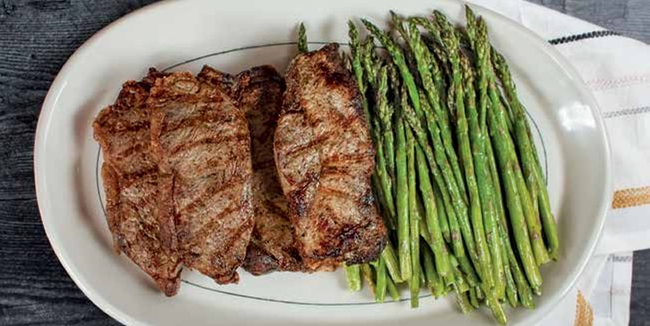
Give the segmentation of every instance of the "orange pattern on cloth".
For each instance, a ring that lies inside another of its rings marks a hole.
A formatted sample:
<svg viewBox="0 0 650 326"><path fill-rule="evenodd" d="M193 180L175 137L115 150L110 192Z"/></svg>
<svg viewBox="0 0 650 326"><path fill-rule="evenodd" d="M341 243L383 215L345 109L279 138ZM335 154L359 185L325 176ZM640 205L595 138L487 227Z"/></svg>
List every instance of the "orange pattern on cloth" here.
<svg viewBox="0 0 650 326"><path fill-rule="evenodd" d="M650 185L645 187L624 189L615 191L612 206L613 209L632 207L636 206L640 206L650 204Z"/></svg>
<svg viewBox="0 0 650 326"><path fill-rule="evenodd" d="M592 307L584 297L580 291L578 293L576 303L576 312L575 317L574 326L592 326L593 324L594 316Z"/></svg>

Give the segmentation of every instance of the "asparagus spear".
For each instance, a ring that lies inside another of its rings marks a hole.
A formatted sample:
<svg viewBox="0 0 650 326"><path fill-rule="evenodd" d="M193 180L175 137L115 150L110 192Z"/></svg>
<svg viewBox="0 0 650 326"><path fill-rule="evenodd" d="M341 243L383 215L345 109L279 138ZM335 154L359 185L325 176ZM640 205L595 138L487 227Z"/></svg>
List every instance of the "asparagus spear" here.
<svg viewBox="0 0 650 326"><path fill-rule="evenodd" d="M389 103L387 95L388 91L388 66L383 66L380 71L378 78L377 93L376 100L383 133L383 144L386 161L386 167L391 177L394 178L394 138L392 121L393 117L393 107Z"/></svg>
<svg viewBox="0 0 650 326"><path fill-rule="evenodd" d="M447 89L445 78L444 69L446 72L447 62L447 58L441 49L442 43L442 39L435 21L429 20L423 17L411 17L408 21L425 28L428 33L434 37L435 44L428 46L430 53L435 55L429 55L429 62L434 83L437 90L439 90L439 99L442 107L447 101L446 94L443 90ZM439 64L437 63L436 57L445 60ZM446 112L446 108L440 108Z"/></svg>
<svg viewBox="0 0 650 326"><path fill-rule="evenodd" d="M387 288L392 300L394 301L398 301L400 297L399 292L395 284L391 279L392 278L387 278L386 280L387 284Z"/></svg>
<svg viewBox="0 0 650 326"><path fill-rule="evenodd" d="M534 309L534 301L531 289L512 247L510 238L506 226L507 223L505 217L500 220L499 233L506 252L506 257L503 258L508 260L507 261L515 283L520 303L525 307L529 309Z"/></svg>
<svg viewBox="0 0 650 326"><path fill-rule="evenodd" d="M377 173L376 174L378 178L382 189L382 193L384 197L383 200L385 202L389 217L394 222L396 222L396 215L395 200L393 196L393 183L388 171L385 159L387 155L384 152L384 146L381 145L385 141L381 132L381 126L378 118L376 117L372 119L372 127L371 132L377 153L376 154L376 165L375 169Z"/></svg>
<svg viewBox="0 0 650 326"><path fill-rule="evenodd" d="M438 219L441 232L444 239L447 243L451 243L451 237L449 228L449 224L447 214L447 210L453 210L453 207L448 207L444 203L444 201L440 190L436 184L432 185L434 198L435 198L438 216Z"/></svg>
<svg viewBox="0 0 650 326"><path fill-rule="evenodd" d="M469 293L470 304L475 308L479 308L480 307L480 303L478 299L477 290L479 288L475 287L471 287L473 288L470 288Z"/></svg>
<svg viewBox="0 0 650 326"><path fill-rule="evenodd" d="M503 246L505 250L504 261L506 261L515 283L519 301L525 308L534 309L534 304L532 292L525 275L520 266L514 251L512 247L511 242L507 228L507 222L505 216L500 216L499 225L499 233ZM510 291L514 291L511 288ZM506 288L507 292L508 288Z"/></svg>
<svg viewBox="0 0 650 326"><path fill-rule="evenodd" d="M401 275L401 279L406 280L410 280L412 273L412 268L409 229L409 210L408 173L406 157L406 133L404 123L401 118L398 118L396 124L396 156L397 198L398 238L398 246Z"/></svg>
<svg viewBox="0 0 650 326"><path fill-rule="evenodd" d="M456 301L460 309L463 314L467 314L471 312L477 308L472 304L470 297L467 293L464 293L456 291Z"/></svg>
<svg viewBox="0 0 650 326"><path fill-rule="evenodd" d="M361 285L360 270L359 265L346 265L345 268L346 275L348 286L349 289L354 292L358 291L361 289Z"/></svg>
<svg viewBox="0 0 650 326"><path fill-rule="evenodd" d="M369 286L372 293L376 293L375 280L373 276L374 272L373 274L372 267L368 264L362 264L358 266L360 266L360 270L362 275L366 282Z"/></svg>
<svg viewBox="0 0 650 326"><path fill-rule="evenodd" d="M352 69L356 78L358 88L362 96L362 105L364 110L366 122L369 124L370 122L370 114L367 100L365 96L367 88L364 79L364 73L361 58L361 51L360 47L358 31L355 24L351 21L348 21L349 31L349 36L350 40L349 45L351 53L351 61Z"/></svg>
<svg viewBox="0 0 650 326"><path fill-rule="evenodd" d="M369 35L366 39L362 45L362 50L361 57L363 66L366 73L369 84L374 87L377 80L377 76L379 72L379 68L375 61L375 45L373 36Z"/></svg>
<svg viewBox="0 0 650 326"><path fill-rule="evenodd" d="M537 185L537 198L543 225L543 229L549 249L551 257L557 258L557 251L559 247L559 240L555 220L551 211L549 198L542 172L531 137L530 127L526 120L525 111L522 104L518 99L516 88L514 83L508 66L503 56L495 50L493 50L493 60L495 68L505 89L506 96L514 112L517 125L523 125L526 131L527 137L532 148L528 151L523 163L526 174L532 174ZM524 138L523 133L520 137ZM532 151L532 159L530 156Z"/></svg>
<svg viewBox="0 0 650 326"><path fill-rule="evenodd" d="M399 264L398 259L395 253L392 245L390 241L388 241L381 255L384 260L389 274L394 281L399 283L403 281L401 277L401 273L399 269Z"/></svg>
<svg viewBox="0 0 650 326"><path fill-rule="evenodd" d="M505 248L505 244L502 244L503 251L505 264L504 264L506 279L506 297L511 307L516 308L519 304L519 300L516 286L514 278L509 265L507 256L507 252ZM502 241L504 239L498 238Z"/></svg>
<svg viewBox="0 0 650 326"><path fill-rule="evenodd" d="M438 216L438 210L429 176L430 176L425 156L421 149L418 146L415 150L418 172L420 191L423 201L425 209L426 222L427 230L429 234L435 256L436 268L440 277L446 277L449 270L449 258L445 248L439 221Z"/></svg>
<svg viewBox="0 0 650 326"><path fill-rule="evenodd" d="M442 253L446 256L448 263L447 267L448 271L445 277L440 277L446 286L451 286L455 281L451 263L452 257L457 266L459 262L449 252L446 245L443 242ZM421 220L420 223L420 235L424 241L429 247L434 254L436 249L432 240L432 237L425 222ZM438 274L438 272L435 273Z"/></svg>
<svg viewBox="0 0 650 326"><path fill-rule="evenodd" d="M419 269L419 283L420 287L425 286L427 286L426 276L425 275L423 271L424 271L424 268L420 259L418 259ZM420 288L418 288L418 296L419 294Z"/></svg>
<svg viewBox="0 0 650 326"><path fill-rule="evenodd" d="M415 148L414 137L410 129L406 128L406 153L408 177L409 224L412 271L412 275L409 283L411 295L411 307L416 309L419 305L420 277L420 251L419 247L420 239L418 202L416 185Z"/></svg>
<svg viewBox="0 0 650 326"><path fill-rule="evenodd" d="M499 173L497 167L495 157L487 127L481 130L485 136L486 154L492 180L495 192L496 209L499 220L505 221L505 208L504 208L502 191ZM508 229L506 225L506 232L508 232Z"/></svg>
<svg viewBox="0 0 650 326"><path fill-rule="evenodd" d="M423 258L423 262L425 275L427 279L427 282L433 296L437 299L445 295L444 294L445 285L443 283L442 278L438 276L434 266L434 259L430 249L423 246L422 254Z"/></svg>
<svg viewBox="0 0 650 326"><path fill-rule="evenodd" d="M297 43L299 53L305 53L309 52L308 47L306 32L306 27L305 29L304 23L301 23L299 27L299 34L298 45Z"/></svg>
<svg viewBox="0 0 650 326"><path fill-rule="evenodd" d="M451 262L451 268L453 272L456 282L454 283L457 287L454 289L458 292L466 292L469 290L470 286L461 272L458 267L459 263L456 258L452 255L450 260Z"/></svg>
<svg viewBox="0 0 650 326"><path fill-rule="evenodd" d="M387 287L387 282L386 263L383 257L379 257L378 264L376 270L376 281L375 298L376 302L384 303L385 299Z"/></svg>

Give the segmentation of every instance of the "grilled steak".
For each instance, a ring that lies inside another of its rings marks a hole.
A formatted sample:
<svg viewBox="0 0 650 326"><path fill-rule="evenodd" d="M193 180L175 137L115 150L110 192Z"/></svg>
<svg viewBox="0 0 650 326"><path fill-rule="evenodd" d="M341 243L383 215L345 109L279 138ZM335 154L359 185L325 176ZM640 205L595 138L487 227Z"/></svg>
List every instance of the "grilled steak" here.
<svg viewBox="0 0 650 326"><path fill-rule="evenodd" d="M282 96L284 89L284 83L282 78L275 69L269 66L260 66L241 73L237 77L234 90L237 105L245 114L248 121L251 137L253 172L253 196L252 201L255 219L255 226L244 265L245 269L254 275L258 275L275 270L286 271L297 271L302 270L302 262L295 244L292 225L288 218L288 206L279 182L274 162L273 145L273 135L282 103Z"/></svg>
<svg viewBox="0 0 650 326"><path fill-rule="evenodd" d="M284 95L283 108L275 134L274 146L277 169L283 191L289 202L291 220L294 226L300 252L307 265L311 268L323 263L344 262L351 264L373 261L377 258L386 239L386 230L375 206L370 187L370 178L374 165L374 151L363 113L360 94L350 72L345 68L336 44L330 44L317 51L298 55L291 63L286 74L286 90Z"/></svg>
<svg viewBox="0 0 650 326"><path fill-rule="evenodd" d="M218 85L224 84L204 76L197 79L189 73L175 73L156 81L147 102L151 112L151 143L160 171L159 180L158 217L165 247L178 250L185 266L195 269L223 284L239 282L236 270L244 260L254 222L252 217L251 196L252 171L249 132L245 116L239 111L226 91Z"/></svg>
<svg viewBox="0 0 650 326"><path fill-rule="evenodd" d="M178 292L180 279L180 260L176 252L165 250L159 237L160 228L158 224L156 199L158 195L158 168L150 152L150 114L145 105L152 84L161 74L154 70L141 82L130 81L125 83L114 105L107 107L101 111L94 122L94 136L101 146L104 158L102 173L106 198L107 219L116 251L125 253L128 257L155 280L158 286L166 295L171 296Z"/></svg>

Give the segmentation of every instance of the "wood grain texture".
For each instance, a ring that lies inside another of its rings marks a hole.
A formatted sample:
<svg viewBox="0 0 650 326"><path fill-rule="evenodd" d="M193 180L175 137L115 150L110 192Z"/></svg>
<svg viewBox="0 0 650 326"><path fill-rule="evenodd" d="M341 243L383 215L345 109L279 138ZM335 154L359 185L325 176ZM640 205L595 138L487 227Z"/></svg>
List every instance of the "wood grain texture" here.
<svg viewBox="0 0 650 326"><path fill-rule="evenodd" d="M118 324L94 306L69 278L54 255L41 225L33 186L32 153L35 127L42 102L52 81L69 56L88 38L107 24L132 11L155 1L151 0L0 0L0 325L114 325ZM535 0L533 1L593 22L646 42L650 42L650 0ZM635 254L631 325L650 325L650 250Z"/></svg>
<svg viewBox="0 0 650 326"><path fill-rule="evenodd" d="M631 37L646 43L650 43L650 1L646 0L530 0L530 2L536 3L559 11L621 33L626 36Z"/></svg>
<svg viewBox="0 0 650 326"><path fill-rule="evenodd" d="M650 250L646 250L642 251L634 252L633 278L632 285L632 298L630 308L631 312L630 321L630 326L650 326Z"/></svg>

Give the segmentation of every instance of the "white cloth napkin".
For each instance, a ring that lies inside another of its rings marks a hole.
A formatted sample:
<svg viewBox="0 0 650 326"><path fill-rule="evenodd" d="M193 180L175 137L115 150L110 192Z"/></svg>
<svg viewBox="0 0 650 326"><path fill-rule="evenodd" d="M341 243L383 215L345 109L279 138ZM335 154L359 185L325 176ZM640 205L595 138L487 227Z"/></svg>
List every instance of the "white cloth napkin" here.
<svg viewBox="0 0 650 326"><path fill-rule="evenodd" d="M522 24L549 41L572 63L597 99L608 133L614 165L614 199L608 214L603 234L596 252L575 287L549 316L538 325L628 325L633 256L631 251L650 248L650 171L647 167L650 160L650 59L650 46L595 25L522 0L471 0L470 2L492 9Z"/></svg>

